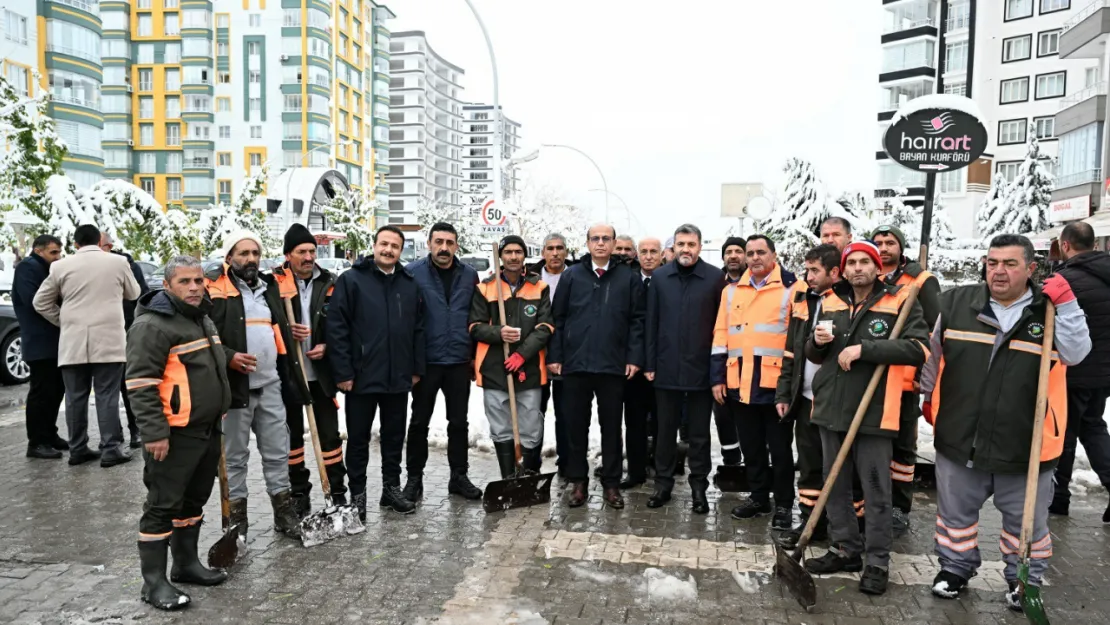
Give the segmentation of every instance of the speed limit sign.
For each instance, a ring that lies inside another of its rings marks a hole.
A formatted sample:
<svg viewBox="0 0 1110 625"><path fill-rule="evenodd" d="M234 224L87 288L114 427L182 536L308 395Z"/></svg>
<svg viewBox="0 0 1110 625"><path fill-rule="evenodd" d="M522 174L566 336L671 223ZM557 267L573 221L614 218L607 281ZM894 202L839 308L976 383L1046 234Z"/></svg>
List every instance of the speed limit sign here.
<svg viewBox="0 0 1110 625"><path fill-rule="evenodd" d="M482 231L488 234L504 234L508 232L507 221L507 215L493 199L489 199L483 203L480 212L481 223L480 224Z"/></svg>

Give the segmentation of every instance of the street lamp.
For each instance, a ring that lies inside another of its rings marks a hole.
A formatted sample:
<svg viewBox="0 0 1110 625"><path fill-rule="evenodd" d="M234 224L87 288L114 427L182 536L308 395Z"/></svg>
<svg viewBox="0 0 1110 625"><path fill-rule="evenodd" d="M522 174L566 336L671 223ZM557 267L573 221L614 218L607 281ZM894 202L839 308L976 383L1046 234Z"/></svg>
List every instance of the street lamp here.
<svg viewBox="0 0 1110 625"><path fill-rule="evenodd" d="M620 201L626 213L627 218L626 221L626 229L631 231L631 220L635 220L638 226L643 230L643 226L639 219L629 208L626 201L616 193L605 189L596 188L598 189L590 189L589 192L602 192L611 195Z"/></svg>
<svg viewBox="0 0 1110 625"><path fill-rule="evenodd" d="M294 170L304 167L304 159L310 154L319 150L342 145L347 146L352 145L353 141L346 139L341 140L317 146L302 153L299 158L297 166L288 168L288 180L286 186L286 196L283 204L286 208L287 219L285 225L285 231L290 227L293 216L293 207L291 201L291 190L293 179Z"/></svg>
<svg viewBox="0 0 1110 625"><path fill-rule="evenodd" d="M503 118L499 100L499 79L496 58L491 38L483 20L472 0L464 0L474 15L481 30L487 46L492 69L493 95L493 103L495 119L494 130L493 169L492 194L493 198L496 202L501 202L501 152L503 148L502 141L502 122Z"/></svg>
<svg viewBox="0 0 1110 625"><path fill-rule="evenodd" d="M607 181L602 170L595 160L591 158L588 154L581 150L572 146L561 144L541 144L540 148L534 150L523 154L518 153L511 158L509 162L509 166L513 166L532 161L539 157L541 148L558 148L567 149L575 152L586 158L593 165L602 181L605 194L605 222L608 223L609 219L609 210L608 197L611 193L608 189Z"/></svg>

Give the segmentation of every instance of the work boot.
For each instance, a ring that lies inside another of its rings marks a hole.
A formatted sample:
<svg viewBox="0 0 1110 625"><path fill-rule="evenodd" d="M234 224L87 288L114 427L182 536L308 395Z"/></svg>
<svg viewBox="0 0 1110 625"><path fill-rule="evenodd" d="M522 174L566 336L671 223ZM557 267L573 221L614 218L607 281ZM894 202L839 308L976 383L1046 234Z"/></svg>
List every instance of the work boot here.
<svg viewBox="0 0 1110 625"><path fill-rule="evenodd" d="M423 490L422 474L410 474L407 479L404 487L402 491L404 498L414 503L421 501L423 497ZM450 482L449 487L450 490Z"/></svg>
<svg viewBox="0 0 1110 625"><path fill-rule="evenodd" d="M966 589L969 580L951 571L941 570L935 577L933 581L932 594L938 597L946 599L954 599L958 597L959 593Z"/></svg>
<svg viewBox="0 0 1110 625"><path fill-rule="evenodd" d="M331 495L331 499L332 505L339 506L343 506L347 504L347 499L345 493L334 493L334 491Z"/></svg>
<svg viewBox="0 0 1110 625"><path fill-rule="evenodd" d="M780 534L776 542L783 547L794 548L800 540L802 534L808 519L803 518L800 524L791 529L785 531ZM826 518L822 518L817 524L811 537L811 542L820 542L827 541L829 537Z"/></svg>
<svg viewBox="0 0 1110 625"><path fill-rule="evenodd" d="M156 608L163 610L175 610L183 608L189 604L191 600L189 596L172 585L166 578L167 552L168 540L157 540L155 541L138 541L138 546L143 584L141 588L141 600Z"/></svg>
<svg viewBox="0 0 1110 625"><path fill-rule="evenodd" d="M49 445L54 449L60 451L66 451L69 449L69 445L67 441L61 437L59 435L55 434L52 441Z"/></svg>
<svg viewBox="0 0 1110 625"><path fill-rule="evenodd" d="M245 543L247 536L248 524L247 501L244 497L244 499L233 499L229 501L229 525L237 527L237 533Z"/></svg>
<svg viewBox="0 0 1110 625"><path fill-rule="evenodd" d="M107 468L130 462L132 458L128 453L123 450L121 446L117 446L104 450L101 455L100 460L100 467Z"/></svg>
<svg viewBox="0 0 1110 625"><path fill-rule="evenodd" d="M292 496L294 511L298 518L303 520L305 518L311 513L311 502L309 493L301 492L294 492Z"/></svg>
<svg viewBox="0 0 1110 625"><path fill-rule="evenodd" d="M888 585L889 573L888 569L883 568L876 566L869 565L865 567L859 583L858 588L861 593L871 595L880 595L885 594Z"/></svg>
<svg viewBox="0 0 1110 625"><path fill-rule="evenodd" d="M772 507L770 501L757 501L749 497L743 501L731 511L731 515L734 519L741 520L762 516L772 512Z"/></svg>
<svg viewBox="0 0 1110 625"><path fill-rule="evenodd" d="M58 459L62 458L62 453L49 445L43 444L37 444L39 445L29 446L26 453L26 457L30 458L45 459Z"/></svg>
<svg viewBox="0 0 1110 625"><path fill-rule="evenodd" d="M522 463L525 470L540 474L542 466L542 448L538 446L532 448L522 447Z"/></svg>
<svg viewBox="0 0 1110 625"><path fill-rule="evenodd" d="M215 586L224 582L227 578L227 572L220 570L212 570L203 566L198 557L198 542L202 521L194 525L180 528L175 528L170 539L170 549L173 559L170 578L173 582L185 583L206 586Z"/></svg>
<svg viewBox="0 0 1110 625"><path fill-rule="evenodd" d="M792 509L780 506L775 508L771 526L773 530L785 531L790 530L793 524L793 514Z"/></svg>
<svg viewBox="0 0 1110 625"><path fill-rule="evenodd" d="M142 445L141 437L139 431L134 431L136 432L131 432L130 437L129 445L130 449L139 449Z"/></svg>
<svg viewBox="0 0 1110 625"><path fill-rule="evenodd" d="M483 494L482 490L474 485L469 479L466 470L454 470L453 468L448 484L448 490L449 494L457 494L468 500L478 500L482 498Z"/></svg>
<svg viewBox="0 0 1110 625"><path fill-rule="evenodd" d="M290 490L286 490L270 496L274 517L274 529L279 532L293 538L298 538L301 536L300 527L300 520L295 511L293 505L293 498Z"/></svg>
<svg viewBox="0 0 1110 625"><path fill-rule="evenodd" d="M828 574L842 572L860 572L863 568L863 563L860 555L849 556L834 545L825 554L818 558L812 558L805 561L805 569L812 574Z"/></svg>
<svg viewBox="0 0 1110 625"><path fill-rule="evenodd" d="M733 449L722 449L723 464L727 466L736 466L741 464L741 451L738 447Z"/></svg>
<svg viewBox="0 0 1110 625"><path fill-rule="evenodd" d="M692 487L692 511L696 514L708 514L710 509L708 501L705 487Z"/></svg>
<svg viewBox="0 0 1110 625"><path fill-rule="evenodd" d="M1050 515L1061 516L1069 516L1070 502L1067 500L1054 498L1051 502L1048 511Z"/></svg>
<svg viewBox="0 0 1110 625"><path fill-rule="evenodd" d="M415 511L416 505L411 501L405 498L400 488L396 485L386 484L383 488L379 504L382 507L386 507L402 514L410 514Z"/></svg>
<svg viewBox="0 0 1110 625"><path fill-rule="evenodd" d="M502 442L494 442L495 451L499 466L502 479L507 479L513 475L516 471L515 448L515 444L512 440Z"/></svg>
<svg viewBox="0 0 1110 625"><path fill-rule="evenodd" d="M366 518L367 500L365 491L361 493L352 493L351 498L351 504L356 510L361 521L365 524Z"/></svg>

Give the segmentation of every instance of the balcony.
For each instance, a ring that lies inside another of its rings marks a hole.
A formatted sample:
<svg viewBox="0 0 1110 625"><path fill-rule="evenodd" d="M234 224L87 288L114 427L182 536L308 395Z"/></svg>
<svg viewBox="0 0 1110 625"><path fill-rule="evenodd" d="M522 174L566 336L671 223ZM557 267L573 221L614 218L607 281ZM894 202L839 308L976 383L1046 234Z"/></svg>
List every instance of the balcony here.
<svg viewBox="0 0 1110 625"><path fill-rule="evenodd" d="M1088 184L1098 184L1102 182L1100 167L1075 173L1058 176L1056 182L1056 189L1063 189Z"/></svg>
<svg viewBox="0 0 1110 625"><path fill-rule="evenodd" d="M883 47L879 81L883 82L906 79L920 76L934 78L937 72L937 65L934 42L930 40L918 40L900 44Z"/></svg>
<svg viewBox="0 0 1110 625"><path fill-rule="evenodd" d="M65 5L82 10L95 15L99 15L99 1L71 0L48 0L51 2Z"/></svg>
<svg viewBox="0 0 1110 625"><path fill-rule="evenodd" d="M1105 120L1107 83L1101 82L1061 100L1059 110L1055 118L1054 135L1059 136L1092 123Z"/></svg>
<svg viewBox="0 0 1110 625"><path fill-rule="evenodd" d="M1059 55L1061 59L1072 58L1102 58L1107 40L1110 35L1110 0L1095 0L1088 5L1077 10L1073 16L1063 25L1059 40Z"/></svg>

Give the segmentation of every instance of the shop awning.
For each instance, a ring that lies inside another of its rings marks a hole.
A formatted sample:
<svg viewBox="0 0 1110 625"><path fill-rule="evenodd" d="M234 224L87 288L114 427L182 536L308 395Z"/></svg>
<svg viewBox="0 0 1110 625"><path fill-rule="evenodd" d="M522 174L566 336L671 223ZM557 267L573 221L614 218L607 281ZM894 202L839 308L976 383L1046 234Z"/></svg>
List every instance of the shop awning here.
<svg viewBox="0 0 1110 625"><path fill-rule="evenodd" d="M1051 248L1051 244L1058 238L1063 229L1068 224L1064 223L1044 231L1030 235L1029 236L1036 250L1047 250ZM1089 217L1082 220L1080 220L1091 225L1094 231L1095 237L1110 237L1110 211L1098 211Z"/></svg>
<svg viewBox="0 0 1110 625"><path fill-rule="evenodd" d="M1110 211L1100 211L1082 221L1091 225L1094 231L1095 237L1110 237Z"/></svg>

